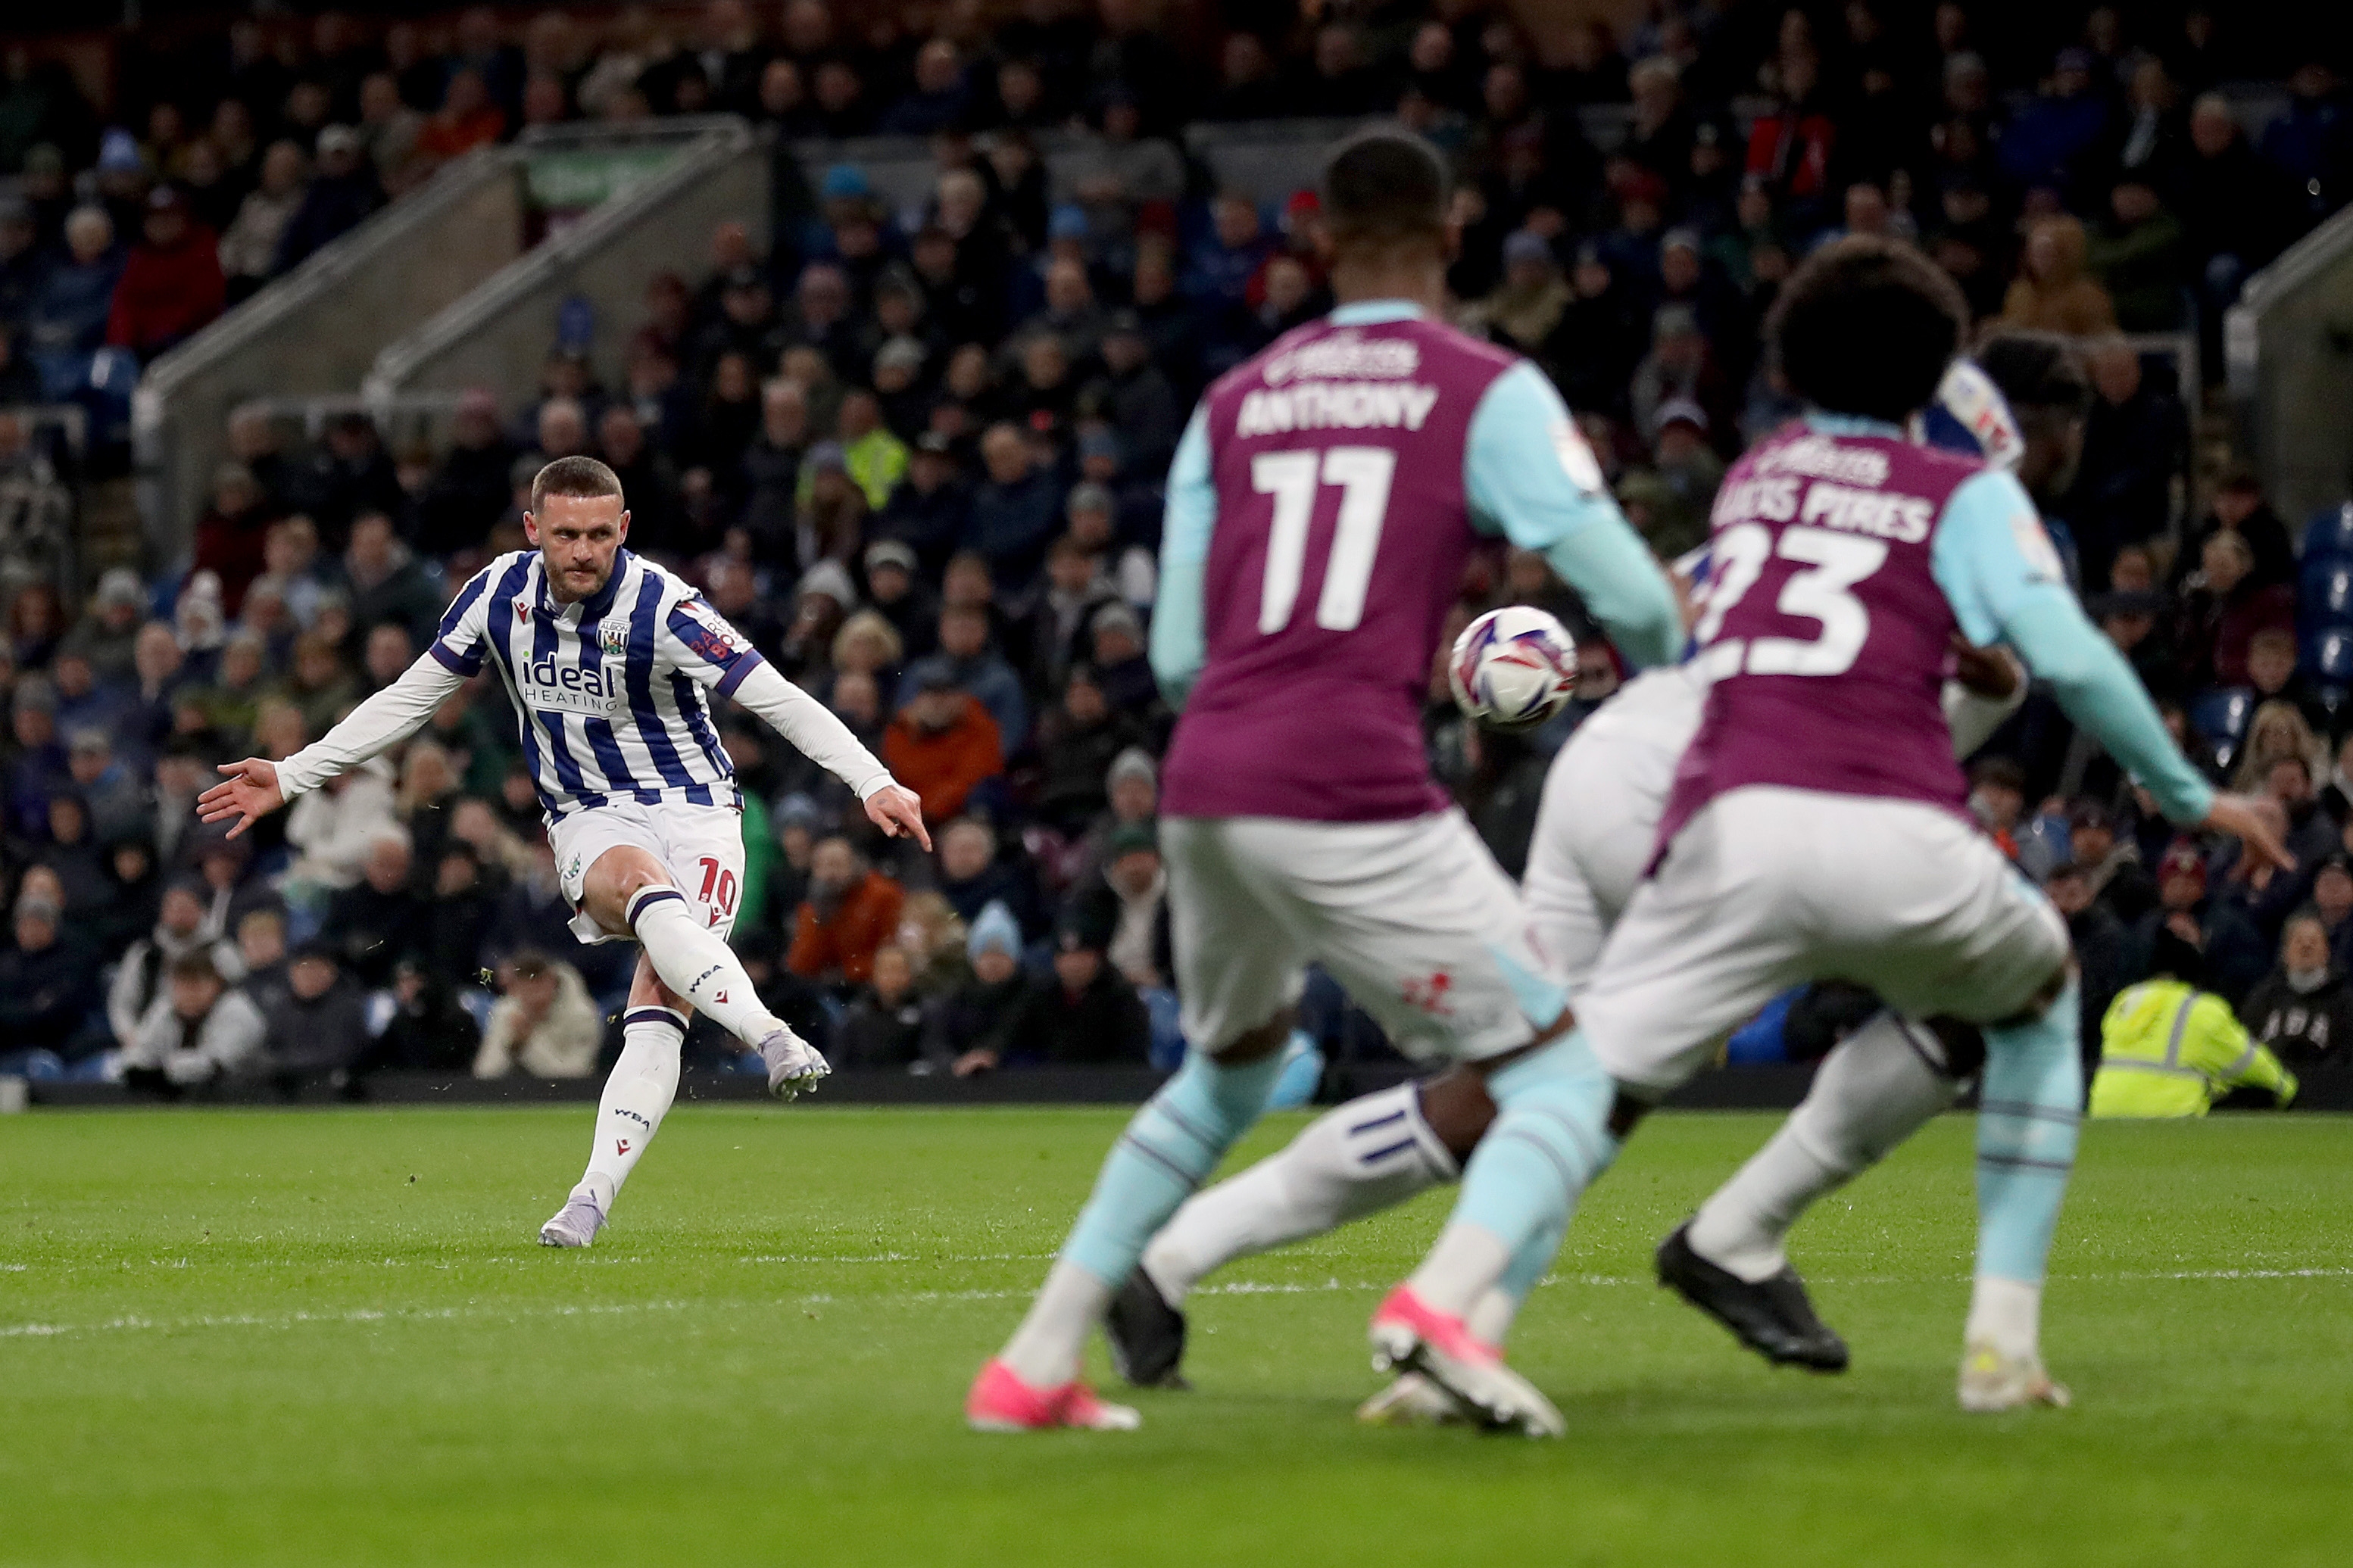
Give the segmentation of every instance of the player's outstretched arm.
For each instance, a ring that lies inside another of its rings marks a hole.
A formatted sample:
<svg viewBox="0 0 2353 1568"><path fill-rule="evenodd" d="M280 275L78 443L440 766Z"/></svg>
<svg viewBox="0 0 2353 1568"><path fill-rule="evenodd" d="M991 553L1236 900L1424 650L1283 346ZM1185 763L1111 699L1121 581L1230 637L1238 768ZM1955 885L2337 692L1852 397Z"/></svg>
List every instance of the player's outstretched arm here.
<svg viewBox="0 0 2353 1568"><path fill-rule="evenodd" d="M323 737L278 763L256 757L219 766L225 778L198 797L199 816L207 823L237 818L227 837L234 837L287 801L393 746L420 729L447 698L462 685L464 678L428 654L418 658L397 679L359 705Z"/></svg>
<svg viewBox="0 0 2353 1568"><path fill-rule="evenodd" d="M256 822L286 803L279 780L277 764L265 759L248 758L237 763L220 764L217 771L228 776L201 794L197 801L200 818L207 824L236 817L226 837L235 839Z"/></svg>
<svg viewBox="0 0 2353 1568"><path fill-rule="evenodd" d="M1465 458L1465 487L1476 518L1502 531L1515 545L1543 552L1558 574L1578 592L1621 653L1641 668L1672 664L1683 649L1687 624L1672 578L1621 513L1599 468L1556 390L1535 364L1522 361L1488 387L1472 421Z"/></svg>
<svg viewBox="0 0 2353 1568"><path fill-rule="evenodd" d="M888 836L913 837L927 853L933 846L918 796L894 781L889 772L833 712L763 660L744 671L731 689L735 700L757 715L794 746L842 780L862 799L868 817Z"/></svg>

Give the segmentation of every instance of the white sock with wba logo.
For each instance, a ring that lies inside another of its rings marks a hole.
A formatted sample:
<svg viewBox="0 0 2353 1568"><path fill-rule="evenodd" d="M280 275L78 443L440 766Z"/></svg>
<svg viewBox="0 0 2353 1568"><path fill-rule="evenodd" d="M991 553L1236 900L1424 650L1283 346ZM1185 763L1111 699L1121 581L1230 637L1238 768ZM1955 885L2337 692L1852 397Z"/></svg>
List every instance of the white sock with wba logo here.
<svg viewBox="0 0 2353 1568"><path fill-rule="evenodd" d="M761 1003L743 966L723 940L698 923L691 907L678 889L665 885L644 888L631 900L626 917L656 973L667 988L751 1047L780 1025Z"/></svg>
<svg viewBox="0 0 2353 1568"><path fill-rule="evenodd" d="M1417 1085L1409 1082L1346 1103L1309 1124L1284 1149L1187 1200L1145 1250L1142 1267L1171 1304L1180 1303L1199 1279L1229 1261L1317 1235L1402 1201L1458 1175L1453 1160L1421 1117Z"/></svg>
<svg viewBox="0 0 2353 1568"><path fill-rule="evenodd" d="M608 1215L617 1193L653 1137L675 1096L681 1073L681 1049L686 1021L681 1014L662 1006L631 1007L624 1016L624 1047L603 1090L587 1171L573 1193L589 1197Z"/></svg>

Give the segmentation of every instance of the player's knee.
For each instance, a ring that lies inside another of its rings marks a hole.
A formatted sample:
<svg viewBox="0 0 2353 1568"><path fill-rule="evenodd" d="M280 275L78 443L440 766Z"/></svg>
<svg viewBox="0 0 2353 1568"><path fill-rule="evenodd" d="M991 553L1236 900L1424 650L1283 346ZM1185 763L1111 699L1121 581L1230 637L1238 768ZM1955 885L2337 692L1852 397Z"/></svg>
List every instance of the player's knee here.
<svg viewBox="0 0 2353 1568"><path fill-rule="evenodd" d="M1936 1066L1943 1076L1957 1082L1975 1078L1983 1068L1987 1047L1981 1027L1953 1018L1928 1019L1927 1027L1936 1039L1942 1059Z"/></svg>
<svg viewBox="0 0 2353 1568"><path fill-rule="evenodd" d="M2010 1016L1998 1021L1996 1027L2014 1027L2038 1021L2046 1016L2053 1005L2059 1002L2075 978L2078 966L2070 953L2033 994L2023 1007Z"/></svg>
<svg viewBox="0 0 2353 1568"><path fill-rule="evenodd" d="M1221 1067L1240 1067L1264 1060L1285 1047L1296 1026L1297 1014L1295 1008L1284 1007L1264 1024L1245 1032L1229 1042L1209 1053Z"/></svg>
<svg viewBox="0 0 2353 1568"><path fill-rule="evenodd" d="M1459 1163L1469 1157L1496 1116L1496 1107L1480 1073L1458 1067L1419 1084L1417 1092L1422 1120Z"/></svg>

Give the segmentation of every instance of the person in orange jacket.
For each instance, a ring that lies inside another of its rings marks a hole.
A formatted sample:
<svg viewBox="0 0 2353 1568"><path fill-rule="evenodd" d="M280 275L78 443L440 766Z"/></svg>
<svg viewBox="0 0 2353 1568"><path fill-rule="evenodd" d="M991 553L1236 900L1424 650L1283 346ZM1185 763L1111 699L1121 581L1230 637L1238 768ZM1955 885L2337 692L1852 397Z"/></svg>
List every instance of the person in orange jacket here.
<svg viewBox="0 0 2353 1568"><path fill-rule="evenodd" d="M797 910L786 966L794 973L820 984L855 985L869 980L876 951L894 939L904 903L904 891L899 883L869 866L846 837L836 835L821 840L813 850L808 895Z"/></svg>
<svg viewBox="0 0 2353 1568"><path fill-rule="evenodd" d="M946 821L961 814L974 787L1003 772L1004 759L999 729L986 709L944 670L924 670L916 692L889 726L882 742L883 759L898 780L919 795L927 820Z"/></svg>

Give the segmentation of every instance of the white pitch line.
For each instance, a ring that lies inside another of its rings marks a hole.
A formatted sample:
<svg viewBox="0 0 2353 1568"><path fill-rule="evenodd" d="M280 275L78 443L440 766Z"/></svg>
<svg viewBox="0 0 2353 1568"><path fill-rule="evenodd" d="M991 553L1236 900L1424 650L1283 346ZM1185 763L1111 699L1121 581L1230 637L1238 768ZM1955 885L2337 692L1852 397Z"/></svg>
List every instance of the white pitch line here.
<svg viewBox="0 0 2353 1568"><path fill-rule="evenodd" d="M297 1312L270 1315L233 1314L157 1320L131 1315L84 1324L35 1322L0 1325L0 1339L57 1337L85 1333L249 1327L284 1330L305 1325L620 1315L717 1307L733 1312L743 1309L740 1301L661 1300L549 1307L514 1306L431 1309L354 1309L341 1312ZM2052 1277L2058 1283L2271 1280L2353 1278L2353 1268L2308 1268L2124 1272ZM1026 1289L929 1290L840 1297L825 1292L782 1299L777 1304L800 1307L896 1302L920 1304L1027 1299L1033 1292ZM1335 1278L1319 1282L1240 1281L1198 1287L1192 1294L1216 1296L1289 1296L1376 1292L1388 1287L1379 1281L1344 1282ZM1865 1277L1820 1279L1814 1283L1842 1286L1904 1283L1948 1283L1967 1280L1968 1275L1933 1277ZM1629 1286L1652 1283L1645 1277L1583 1275L1548 1277L1541 1285ZM827 1262L880 1261L871 1258L810 1259Z"/></svg>

